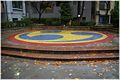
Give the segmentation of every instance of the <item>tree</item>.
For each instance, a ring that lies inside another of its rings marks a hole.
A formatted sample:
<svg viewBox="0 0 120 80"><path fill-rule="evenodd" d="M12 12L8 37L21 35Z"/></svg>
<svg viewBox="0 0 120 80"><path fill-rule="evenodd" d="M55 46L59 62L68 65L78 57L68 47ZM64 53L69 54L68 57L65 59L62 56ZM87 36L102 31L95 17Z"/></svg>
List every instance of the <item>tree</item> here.
<svg viewBox="0 0 120 80"><path fill-rule="evenodd" d="M67 24L67 23L71 18L72 14L71 16L71 9L69 3L69 2L64 1L62 2L61 3L61 11L60 9L61 17L61 21L63 24Z"/></svg>
<svg viewBox="0 0 120 80"><path fill-rule="evenodd" d="M82 9L80 15L80 20L81 20L83 15L84 9L85 5L84 7L85 1L82 1Z"/></svg>
<svg viewBox="0 0 120 80"><path fill-rule="evenodd" d="M113 10L112 8L111 14L114 16L120 18L118 17L119 15L119 1L115 1L115 5Z"/></svg>
<svg viewBox="0 0 120 80"><path fill-rule="evenodd" d="M119 1L115 1L115 4L114 9L111 10L112 19L112 23L115 27L119 27Z"/></svg>
<svg viewBox="0 0 120 80"><path fill-rule="evenodd" d="M81 1L78 1L77 10L77 16L79 19L78 15L80 15L80 8L81 4L80 6Z"/></svg>
<svg viewBox="0 0 120 80"><path fill-rule="evenodd" d="M83 14L85 5L85 1L78 1L77 14L78 15L79 15L81 16L77 18L79 18L79 22L82 18ZM81 8L81 6L82 6L82 7Z"/></svg>
<svg viewBox="0 0 120 80"><path fill-rule="evenodd" d="M49 6L50 2L44 1L41 1L37 2L31 2L32 7L36 10L39 15L39 23L41 23L41 18L42 14L46 9L46 8L50 6L50 4Z"/></svg>

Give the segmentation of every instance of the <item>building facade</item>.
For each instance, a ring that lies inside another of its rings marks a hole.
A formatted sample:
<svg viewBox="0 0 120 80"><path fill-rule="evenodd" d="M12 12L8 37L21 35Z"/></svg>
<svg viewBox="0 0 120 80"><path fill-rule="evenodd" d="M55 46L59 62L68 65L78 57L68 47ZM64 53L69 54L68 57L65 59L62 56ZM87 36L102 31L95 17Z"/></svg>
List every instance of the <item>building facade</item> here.
<svg viewBox="0 0 120 80"><path fill-rule="evenodd" d="M105 20L106 12L107 14L107 21L110 25L111 23L111 11L114 7L115 1L108 1L106 4L106 1L96 1L96 7L95 12L96 10L95 20L97 24L104 24L106 19ZM109 12L107 12L107 11L108 11Z"/></svg>
<svg viewBox="0 0 120 80"><path fill-rule="evenodd" d="M2 22L9 21L21 20L23 17L24 16L26 15L25 2L23 1L1 1L2 10L1 15L1 20Z"/></svg>
<svg viewBox="0 0 120 80"><path fill-rule="evenodd" d="M32 7L32 2L30 1L1 1L1 6L2 4L1 11L2 9L1 14L1 20L2 22L7 21L13 21L20 20L25 16L29 18L38 18L39 16L37 12L33 6ZM107 12L108 18L109 25L111 22L111 16L110 12L114 7L114 1L109 1L109 5L106 4L107 1L85 1L83 14L82 19L88 21L93 20L97 23L95 24L104 24L105 20L105 16ZM60 16L60 2L58 1L49 1L51 4L52 5L45 10L47 11L44 11L41 17L44 18L60 18L61 14ZM78 17L78 1L70 1L68 2L70 5L73 18L74 17ZM80 0L80 7L82 7L81 2ZM38 6L39 8L39 4L37 4ZM38 3L40 2L35 2Z"/></svg>

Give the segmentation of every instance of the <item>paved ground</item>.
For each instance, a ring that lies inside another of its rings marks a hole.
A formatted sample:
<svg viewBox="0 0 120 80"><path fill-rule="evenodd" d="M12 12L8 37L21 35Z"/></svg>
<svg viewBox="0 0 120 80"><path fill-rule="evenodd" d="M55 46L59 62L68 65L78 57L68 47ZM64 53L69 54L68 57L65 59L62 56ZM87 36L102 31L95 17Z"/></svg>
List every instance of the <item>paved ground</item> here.
<svg viewBox="0 0 120 80"><path fill-rule="evenodd" d="M104 79L102 78L109 79L119 79L119 62L118 60L114 60L96 61L68 61L70 62L64 61L47 61L35 60L31 60L20 58L11 57L7 56L2 56L1 59L1 78L4 79L90 79L88 78L95 79ZM114 46L117 46L117 49L119 45L118 42L119 42L118 35L119 34L115 34L116 37L113 40L113 41L106 43L102 43L94 45L84 46L84 49L90 49L92 47L94 48L102 46L101 50L102 48L106 49L106 47L113 46L114 49ZM2 46L5 46L6 42L10 44L14 44L14 45L18 46L18 44L13 43L9 41L5 41L7 40L6 38L10 35L17 32L18 31L25 31L25 29L15 29L17 30L12 30L2 31ZM19 45L19 47L27 47L29 48L31 46ZM36 48L35 46L34 48ZM82 46L81 48L83 48Z"/></svg>
<svg viewBox="0 0 120 80"><path fill-rule="evenodd" d="M2 79L34 79L90 79L104 79L102 78L109 79L118 79L119 77L119 62L118 60L114 60L98 61L66 61L49 61L31 60L21 58L17 58L6 56L2 56L1 59L1 73L2 71L1 75Z"/></svg>

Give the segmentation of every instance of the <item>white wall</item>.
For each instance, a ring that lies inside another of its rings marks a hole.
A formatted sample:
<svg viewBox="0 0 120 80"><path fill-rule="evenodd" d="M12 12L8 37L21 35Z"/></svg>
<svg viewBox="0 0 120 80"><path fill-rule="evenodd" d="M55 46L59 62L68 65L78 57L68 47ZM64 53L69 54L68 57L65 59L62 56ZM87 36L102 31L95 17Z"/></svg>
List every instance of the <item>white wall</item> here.
<svg viewBox="0 0 120 80"><path fill-rule="evenodd" d="M20 10L13 10L12 5L12 1L6 1L7 8L8 18L9 21L12 21L12 18L18 18L18 20L21 20L22 17L26 15L25 6L25 2L23 0L23 10L19 11Z"/></svg>

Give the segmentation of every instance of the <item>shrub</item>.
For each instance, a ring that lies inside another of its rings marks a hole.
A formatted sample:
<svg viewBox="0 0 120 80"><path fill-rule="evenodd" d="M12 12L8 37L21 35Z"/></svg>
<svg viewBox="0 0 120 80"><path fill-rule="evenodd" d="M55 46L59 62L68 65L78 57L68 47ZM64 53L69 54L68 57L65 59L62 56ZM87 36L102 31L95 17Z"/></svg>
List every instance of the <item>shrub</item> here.
<svg viewBox="0 0 120 80"><path fill-rule="evenodd" d="M119 18L115 18L115 16L113 19L113 16L111 21L114 26L114 27L118 28L119 24Z"/></svg>
<svg viewBox="0 0 120 80"><path fill-rule="evenodd" d="M1 27L4 28L10 28L19 27L30 26L32 24L31 20L25 19L27 20L23 20L12 22L7 22L1 23Z"/></svg>
<svg viewBox="0 0 120 80"><path fill-rule="evenodd" d="M59 21L55 21L51 22L51 25L54 26L60 26L61 24L61 22Z"/></svg>
<svg viewBox="0 0 120 80"><path fill-rule="evenodd" d="M1 24L1 28L9 28L13 26L13 22L2 22Z"/></svg>
<svg viewBox="0 0 120 80"><path fill-rule="evenodd" d="M19 27L30 26L32 23L32 21L27 19L26 20L22 20L14 22L14 24L17 24L15 25Z"/></svg>
<svg viewBox="0 0 120 80"><path fill-rule="evenodd" d="M46 24L46 18L41 18L41 20L40 20L42 24Z"/></svg>
<svg viewBox="0 0 120 80"><path fill-rule="evenodd" d="M41 21L40 23L43 24L51 25L53 23L54 25L55 22L54 21L59 21L60 23L60 19L58 18L41 18L40 22ZM37 18L31 18L30 20L34 23L39 23L39 19ZM56 22L56 23L57 23L58 22Z"/></svg>
<svg viewBox="0 0 120 80"><path fill-rule="evenodd" d="M96 24L96 22L94 21L81 21L80 24L82 26L92 26Z"/></svg>
<svg viewBox="0 0 120 80"><path fill-rule="evenodd" d="M79 26L80 25L78 21L72 21L71 25L74 26Z"/></svg>
<svg viewBox="0 0 120 80"><path fill-rule="evenodd" d="M74 17L73 16L72 21L78 21L79 20L78 17Z"/></svg>
<svg viewBox="0 0 120 80"><path fill-rule="evenodd" d="M67 25L67 23L72 19L70 18L65 17L61 18L62 25L63 24Z"/></svg>
<svg viewBox="0 0 120 80"><path fill-rule="evenodd" d="M40 22L41 20L41 24L52 25L60 25L61 24L61 20L58 18L41 18ZM39 23L39 19L37 18L31 18L30 20L34 23Z"/></svg>
<svg viewBox="0 0 120 80"><path fill-rule="evenodd" d="M61 25L61 22L59 18L46 18L46 20L45 24L54 26L58 26Z"/></svg>
<svg viewBox="0 0 120 80"><path fill-rule="evenodd" d="M51 25L52 21L52 20L48 18L47 20L46 18L45 24L50 25Z"/></svg>
<svg viewBox="0 0 120 80"><path fill-rule="evenodd" d="M96 24L96 22L94 21L90 21L89 20L88 25L92 26Z"/></svg>
<svg viewBox="0 0 120 80"><path fill-rule="evenodd" d="M39 19L37 18L31 18L30 20L34 23L39 23Z"/></svg>

